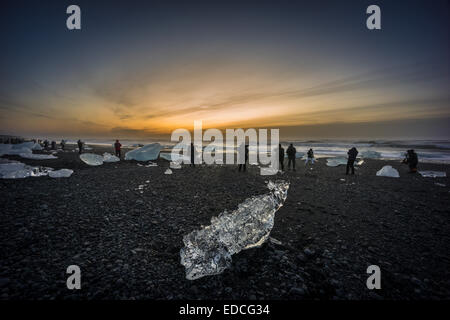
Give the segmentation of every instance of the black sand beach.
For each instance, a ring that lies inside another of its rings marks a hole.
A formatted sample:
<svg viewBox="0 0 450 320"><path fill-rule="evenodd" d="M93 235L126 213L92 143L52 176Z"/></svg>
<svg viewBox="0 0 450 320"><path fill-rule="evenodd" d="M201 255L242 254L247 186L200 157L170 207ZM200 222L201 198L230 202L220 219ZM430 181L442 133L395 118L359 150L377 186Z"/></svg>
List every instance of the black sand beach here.
<svg viewBox="0 0 450 320"><path fill-rule="evenodd" d="M232 267L221 274L192 281L186 280L179 253L184 235L209 223L210 218L217 215L225 209L232 210L246 198L268 192L264 182L275 177L261 176L256 166L250 166L247 173L239 173L236 166L186 166L170 175L163 174L169 163L158 159L158 167L144 167L131 160L91 167L83 163L75 152L58 153L56 160L28 160L13 156L3 156L29 164L72 169L75 173L69 178L56 179L45 177L0 181L0 205L2 209L0 230L0 299L307 299L450 299L450 195L449 166L440 164L419 164L419 170L447 171L447 178L424 178L417 174L407 174L407 166L394 161L368 160L358 169L355 176L345 176L345 166L327 167L325 158L306 168L298 159L296 172L288 171L276 178L291 181L285 205L277 212L271 236L282 242L281 246L268 241L259 248L242 251L233 257ZM66 286L66 268L73 264L81 267L82 289L70 291ZM381 269L381 290L368 290L366 285L368 265L378 265ZM401 178L376 177L374 173L387 163L398 169ZM91 152L101 154L109 149L95 147ZM138 185L144 185L141 193Z"/></svg>

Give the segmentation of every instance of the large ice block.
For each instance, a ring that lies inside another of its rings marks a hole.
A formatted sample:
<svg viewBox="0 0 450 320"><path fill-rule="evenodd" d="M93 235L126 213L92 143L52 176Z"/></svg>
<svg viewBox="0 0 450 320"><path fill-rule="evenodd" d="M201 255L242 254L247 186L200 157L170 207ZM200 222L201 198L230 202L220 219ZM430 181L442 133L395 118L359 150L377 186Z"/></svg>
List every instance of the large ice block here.
<svg viewBox="0 0 450 320"><path fill-rule="evenodd" d="M90 153L85 153L80 155L80 159L87 164L91 166L95 166L102 165L103 163L103 157L99 155Z"/></svg>
<svg viewBox="0 0 450 320"><path fill-rule="evenodd" d="M6 159L0 162L0 178L5 179L20 179L30 177L36 177L48 175L48 173L53 169L44 167L35 167L29 166L17 161L10 161Z"/></svg>
<svg viewBox="0 0 450 320"><path fill-rule="evenodd" d="M155 160L158 158L160 151L163 147L158 143L154 143L146 145L143 147L139 148L129 151L125 154L125 160L133 160L142 161Z"/></svg>
<svg viewBox="0 0 450 320"><path fill-rule="evenodd" d="M251 248L257 247L264 243L269 236L274 224L274 216L276 211L284 204L289 186L289 182L281 181L273 182L269 180L268 187L270 192L267 194L256 196L249 198L239 205L237 209L231 212L224 211L217 217L212 217L210 225L198 230L193 231L183 237L185 247L180 250L181 264L185 266L187 279L192 280L211 275L219 274L231 265L231 256L243 250Z"/></svg>
<svg viewBox="0 0 450 320"><path fill-rule="evenodd" d="M335 167L341 165L346 165L348 160L347 158L341 157L338 157L334 158L329 158L327 159L327 163L326 165L331 167Z"/></svg>

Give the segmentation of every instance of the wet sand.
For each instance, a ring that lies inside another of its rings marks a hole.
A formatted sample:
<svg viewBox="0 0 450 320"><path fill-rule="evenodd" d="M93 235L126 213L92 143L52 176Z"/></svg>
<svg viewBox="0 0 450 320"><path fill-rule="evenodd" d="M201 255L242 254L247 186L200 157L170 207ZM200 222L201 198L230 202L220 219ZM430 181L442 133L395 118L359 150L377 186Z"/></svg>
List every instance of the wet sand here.
<svg viewBox="0 0 450 320"><path fill-rule="evenodd" d="M275 177L262 176L256 166L249 166L247 173L237 172L237 166L186 166L170 175L163 174L170 163L158 159L158 167L140 167L134 160L91 167L83 163L76 152L63 152L54 160L29 160L14 156L3 156L33 165L73 169L75 173L69 178L55 179L46 177L6 180L0 179L1 206L0 241L0 299L342 299L450 299L450 178L424 178L417 174L407 174L407 166L395 161L366 160L353 176L345 176L345 166L327 167L325 158L305 167L303 161L297 160L297 172L287 171L276 176L291 183L285 205L277 212L271 236L280 241L281 245L268 242L259 248L243 251L233 257L232 267L222 274L191 281L185 279L185 272L179 257L183 235L208 224L211 217L217 215L225 209L232 210L246 198L268 192L264 182ZM66 267L73 264L81 266L82 290L71 291L66 288ZM381 269L381 290L367 290L368 265L378 265ZM374 173L387 163L400 171L400 178L377 177ZM448 164L420 164L419 170L450 171ZM112 148L94 147L93 153L113 152Z"/></svg>

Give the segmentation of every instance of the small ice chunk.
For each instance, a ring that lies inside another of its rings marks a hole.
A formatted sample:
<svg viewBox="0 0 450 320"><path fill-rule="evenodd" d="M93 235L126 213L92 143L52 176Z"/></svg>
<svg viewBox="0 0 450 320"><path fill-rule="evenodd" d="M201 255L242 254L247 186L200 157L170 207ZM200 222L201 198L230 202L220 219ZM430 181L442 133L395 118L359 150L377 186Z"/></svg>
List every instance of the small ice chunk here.
<svg viewBox="0 0 450 320"><path fill-rule="evenodd" d="M103 162L117 162L121 160L116 156L106 152L103 155Z"/></svg>
<svg viewBox="0 0 450 320"><path fill-rule="evenodd" d="M36 143L33 144L35 145L32 145L30 149L32 150L36 150L38 151L43 150L43 148L40 144Z"/></svg>
<svg viewBox="0 0 450 320"><path fill-rule="evenodd" d="M437 183L436 181L435 185L442 187L446 187L446 184L441 183Z"/></svg>
<svg viewBox="0 0 450 320"><path fill-rule="evenodd" d="M164 173L165 174L172 174L172 170L171 169L167 169Z"/></svg>
<svg viewBox="0 0 450 320"><path fill-rule="evenodd" d="M272 237L269 237L269 241L274 244L278 245L282 245L282 242Z"/></svg>
<svg viewBox="0 0 450 320"><path fill-rule="evenodd" d="M158 143L154 143L146 145L143 147L139 148L129 151L125 154L125 160L133 160L142 161L155 160L158 158L160 151L163 147Z"/></svg>
<svg viewBox="0 0 450 320"><path fill-rule="evenodd" d="M173 162L170 162L170 168L175 169L181 169L181 164L177 161Z"/></svg>
<svg viewBox="0 0 450 320"><path fill-rule="evenodd" d="M146 165L144 166L147 167L154 167L158 166L157 163L151 162L150 162Z"/></svg>
<svg viewBox="0 0 450 320"><path fill-rule="evenodd" d="M260 175L274 175L278 173L278 170L271 167L260 167Z"/></svg>
<svg viewBox="0 0 450 320"><path fill-rule="evenodd" d="M396 169L389 165L386 165L376 173L377 176L381 176L398 178L400 177L399 173Z"/></svg>
<svg viewBox="0 0 450 320"><path fill-rule="evenodd" d="M52 178L63 178L70 177L74 171L70 169L61 169L59 170L51 171L49 172L49 176Z"/></svg>
<svg viewBox="0 0 450 320"><path fill-rule="evenodd" d="M102 165L103 163L103 157L99 155L90 153L85 153L80 155L80 159L87 164L91 166L95 166Z"/></svg>
<svg viewBox="0 0 450 320"><path fill-rule="evenodd" d="M424 177L436 178L439 177L446 177L446 172L436 171L419 171L420 174Z"/></svg>
<svg viewBox="0 0 450 320"><path fill-rule="evenodd" d="M326 165L330 167L335 167L341 165L346 165L348 161L348 159L343 157L338 157L334 158L329 158L327 159L327 163Z"/></svg>
<svg viewBox="0 0 450 320"><path fill-rule="evenodd" d="M53 159L57 159L57 157L53 155L40 154L26 153L20 153L19 156L26 159L41 160Z"/></svg>

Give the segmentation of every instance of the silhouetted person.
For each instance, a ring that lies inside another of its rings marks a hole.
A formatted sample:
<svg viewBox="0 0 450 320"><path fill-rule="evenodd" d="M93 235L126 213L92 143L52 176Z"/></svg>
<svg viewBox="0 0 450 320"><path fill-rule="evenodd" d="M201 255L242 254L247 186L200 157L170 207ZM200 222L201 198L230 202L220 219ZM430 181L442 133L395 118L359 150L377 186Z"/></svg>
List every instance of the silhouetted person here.
<svg viewBox="0 0 450 320"><path fill-rule="evenodd" d="M114 144L115 151L115 155L120 158L121 158L121 146L122 146L120 142L118 141L120 140L116 140L116 142Z"/></svg>
<svg viewBox="0 0 450 320"><path fill-rule="evenodd" d="M49 144L49 143L47 139L44 141L44 147L47 151Z"/></svg>
<svg viewBox="0 0 450 320"><path fill-rule="evenodd" d="M346 170L346 175L350 174L349 173L349 170L351 167L352 171L352 175L354 175L354 163L358 154L357 148L353 147L348 151L348 160Z"/></svg>
<svg viewBox="0 0 450 320"><path fill-rule="evenodd" d="M79 139L77 142L77 143L79 150L79 154L81 154L83 149L83 142Z"/></svg>
<svg viewBox="0 0 450 320"><path fill-rule="evenodd" d="M307 153L307 157L305 163L306 166L308 162L309 161L310 161L312 165L313 163L314 165L314 154L312 148L310 148Z"/></svg>
<svg viewBox="0 0 450 320"><path fill-rule="evenodd" d="M279 167L280 167L283 172L284 170L284 162L285 152L284 147L283 149L280 143L279 145L279 149L278 147L279 155Z"/></svg>
<svg viewBox="0 0 450 320"><path fill-rule="evenodd" d="M195 162L196 150L194 145L191 141L190 148L190 166L191 166L195 167Z"/></svg>
<svg viewBox="0 0 450 320"><path fill-rule="evenodd" d="M239 173L243 167L243 169L244 173L246 170L246 164L248 161L249 156L247 155L249 155L249 151L248 147L250 146L246 145L245 144L245 149L244 162L243 164L239 164Z"/></svg>
<svg viewBox="0 0 450 320"><path fill-rule="evenodd" d="M290 169L291 164L292 162L293 170L296 171L295 166L296 148L292 146L294 145L291 143L288 148L286 152L288 156L288 168Z"/></svg>
<svg viewBox="0 0 450 320"><path fill-rule="evenodd" d="M417 171L418 160L418 156L416 152L415 151L411 149L412 150L407 150L406 156L402 163L404 163L409 165L410 173L416 173Z"/></svg>
<svg viewBox="0 0 450 320"><path fill-rule="evenodd" d="M62 139L60 143L62 151L63 150L65 150L65 145L66 143L64 139Z"/></svg>
<svg viewBox="0 0 450 320"><path fill-rule="evenodd" d="M57 149L56 144L55 140L54 142L53 140L51 143L51 148L52 150L56 150Z"/></svg>

